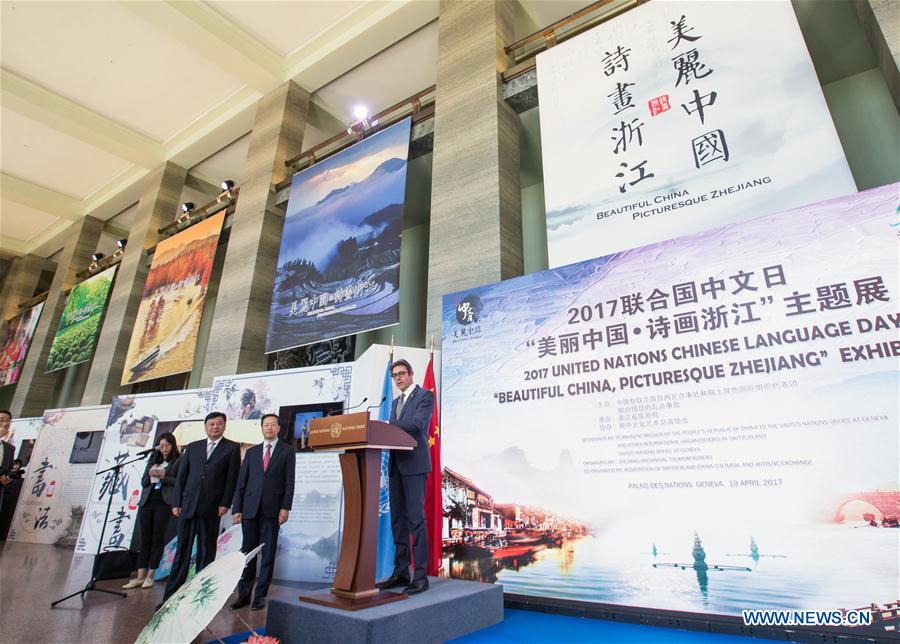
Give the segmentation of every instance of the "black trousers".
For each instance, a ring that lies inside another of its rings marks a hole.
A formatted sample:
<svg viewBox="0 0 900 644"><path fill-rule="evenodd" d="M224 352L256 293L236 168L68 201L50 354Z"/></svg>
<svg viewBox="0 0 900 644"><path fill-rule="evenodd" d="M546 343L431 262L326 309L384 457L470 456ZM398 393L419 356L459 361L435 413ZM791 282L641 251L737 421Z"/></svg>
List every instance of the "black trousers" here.
<svg viewBox="0 0 900 644"><path fill-rule="evenodd" d="M266 597L273 576L277 547L277 541L280 527L278 523L277 517L269 517L259 514L254 519L243 518L241 523L243 536L242 551L247 554L262 543L265 544L260 553L245 566L242 576L238 585L238 598L249 598L256 579L255 599L259 600ZM257 561L260 562L259 574L257 578Z"/></svg>
<svg viewBox="0 0 900 644"><path fill-rule="evenodd" d="M196 567L197 573L216 559L216 544L220 520L218 516L211 518L204 518L196 516L188 518L182 516L179 520L177 538L177 547L172 569L165 590L164 601L173 594L183 585L187 578L189 571L194 540L197 539L197 558Z"/></svg>
<svg viewBox="0 0 900 644"><path fill-rule="evenodd" d="M403 577L408 576L412 556L415 566L412 580L425 580L428 560L428 542L424 511L425 497L426 474L401 476L392 457L389 476L391 523L395 549L394 575ZM412 537L412 552L410 552L410 537Z"/></svg>
<svg viewBox="0 0 900 644"><path fill-rule="evenodd" d="M157 569L165 546L165 537L171 516L171 507L163 503L159 504L148 503L141 507L138 517L141 543L136 566L140 569Z"/></svg>

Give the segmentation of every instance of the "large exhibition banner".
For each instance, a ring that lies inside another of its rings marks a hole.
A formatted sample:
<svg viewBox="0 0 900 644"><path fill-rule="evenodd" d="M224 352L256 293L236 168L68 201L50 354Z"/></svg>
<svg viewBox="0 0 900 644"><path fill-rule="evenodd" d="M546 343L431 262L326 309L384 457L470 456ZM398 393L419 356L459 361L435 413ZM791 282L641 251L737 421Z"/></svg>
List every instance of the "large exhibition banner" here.
<svg viewBox="0 0 900 644"><path fill-rule="evenodd" d="M128 350L122 378L123 385L189 371L192 369L199 327L219 238L225 215L224 210L159 243L154 253Z"/></svg>
<svg viewBox="0 0 900 644"><path fill-rule="evenodd" d="M97 460L85 515L75 548L77 553L96 553L108 507L110 511L100 551L128 549L135 525L142 488L141 480L149 457L137 460L138 453L154 446L159 435L166 432L173 432L182 422L202 420L207 411L209 389L195 389L113 397L106 423L105 437L102 449ZM119 479L114 481L113 472L95 473L129 461L135 461L123 466Z"/></svg>
<svg viewBox="0 0 900 644"><path fill-rule="evenodd" d="M97 336L118 266L113 266L75 285L69 293L49 354L46 367L47 373L88 361L92 357Z"/></svg>
<svg viewBox="0 0 900 644"><path fill-rule="evenodd" d="M41 427L30 459L9 537L10 541L50 544L74 548L84 513L94 471L96 458L109 409L107 405L101 406L48 410L44 412Z"/></svg>
<svg viewBox="0 0 900 644"><path fill-rule="evenodd" d="M40 302L7 321L3 328L2 337L0 341L0 387L16 383L29 348L41 314L44 306L44 302Z"/></svg>
<svg viewBox="0 0 900 644"><path fill-rule="evenodd" d="M550 267L560 266L857 191L790 2L783 0L766 2L648 2L537 56L544 186Z"/></svg>
<svg viewBox="0 0 900 644"><path fill-rule="evenodd" d="M272 298L266 347L268 353L379 328L399 323L399 287L400 245L411 122L409 118L296 174L293 179L285 220Z"/></svg>
<svg viewBox="0 0 900 644"><path fill-rule="evenodd" d="M900 282L896 219L900 183L443 297L442 422L446 513L450 520L448 569L455 576L503 583L505 592L665 609L734 615L745 609L850 609L896 601L898 584L898 470Z"/></svg>

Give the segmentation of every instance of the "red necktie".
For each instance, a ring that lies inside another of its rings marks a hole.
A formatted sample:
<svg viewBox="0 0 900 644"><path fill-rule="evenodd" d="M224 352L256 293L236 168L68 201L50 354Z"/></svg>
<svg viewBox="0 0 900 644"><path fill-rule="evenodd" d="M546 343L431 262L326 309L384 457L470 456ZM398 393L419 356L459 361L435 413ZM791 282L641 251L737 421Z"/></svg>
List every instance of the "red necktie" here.
<svg viewBox="0 0 900 644"><path fill-rule="evenodd" d="M266 443L266 449L263 460L263 468L264 472L266 471L270 461L271 451L271 443Z"/></svg>

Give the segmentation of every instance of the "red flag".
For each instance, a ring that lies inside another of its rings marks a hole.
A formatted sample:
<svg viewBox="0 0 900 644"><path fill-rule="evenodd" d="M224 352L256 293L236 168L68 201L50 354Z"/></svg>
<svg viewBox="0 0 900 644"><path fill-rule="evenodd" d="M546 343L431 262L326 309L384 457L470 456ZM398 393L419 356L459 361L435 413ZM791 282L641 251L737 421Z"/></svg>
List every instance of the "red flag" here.
<svg viewBox="0 0 900 644"><path fill-rule="evenodd" d="M435 405L429 427L428 438L432 468L426 480L425 516L428 538L428 560L427 575L436 576L442 563L442 529L443 519L441 465L440 452L439 403L432 357L428 363L423 381L423 388L433 392L435 396Z"/></svg>

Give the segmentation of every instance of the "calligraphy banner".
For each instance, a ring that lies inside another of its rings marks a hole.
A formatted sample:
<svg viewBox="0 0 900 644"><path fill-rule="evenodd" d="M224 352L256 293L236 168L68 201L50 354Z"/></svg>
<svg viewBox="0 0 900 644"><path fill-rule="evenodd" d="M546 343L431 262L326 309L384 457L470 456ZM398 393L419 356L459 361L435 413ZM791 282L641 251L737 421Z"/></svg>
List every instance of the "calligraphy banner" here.
<svg viewBox="0 0 900 644"><path fill-rule="evenodd" d="M54 544L65 547L74 547L86 507L94 464L73 462L73 451L80 433L102 430L109 412L109 405L101 406L48 410L43 414L42 423L31 457L8 539L12 541L33 543Z"/></svg>
<svg viewBox="0 0 900 644"><path fill-rule="evenodd" d="M122 378L123 385L189 371L192 369L199 327L219 238L225 215L224 210L159 243L154 252L129 346Z"/></svg>
<svg viewBox="0 0 900 644"><path fill-rule="evenodd" d="M742 609L852 609L895 601L898 586L897 529L899 495L897 474L900 346L900 257L896 229L900 183L450 295L443 297L442 425L448 569L454 577L501 582L508 593L738 616Z"/></svg>
<svg viewBox="0 0 900 644"><path fill-rule="evenodd" d="M16 383L29 348L41 314L44 306L44 302L40 302L7 321L3 328L2 337L0 341L0 387Z"/></svg>
<svg viewBox="0 0 900 644"><path fill-rule="evenodd" d="M114 397L106 421L105 441L94 471L99 472L117 464L135 460L139 452L154 446L160 433L173 432L181 422L202 420L206 413L209 389L195 389ZM103 538L102 550L127 549L131 542L142 488L141 481L147 462L145 458L124 466L117 482L113 485L113 472L95 474L88 499L88 506L76 545L76 553L96 553L109 504L109 519Z"/></svg>
<svg viewBox="0 0 900 644"><path fill-rule="evenodd" d="M366 139L294 175L285 220L271 305L266 347L268 353L384 327L399 323L399 283L400 247L411 120L407 119Z"/></svg>
<svg viewBox="0 0 900 644"><path fill-rule="evenodd" d="M537 56L544 187L550 267L560 266L857 191L790 2L785 0L765 2L647 2Z"/></svg>
<svg viewBox="0 0 900 644"><path fill-rule="evenodd" d="M51 372L89 361L92 357L97 336L117 269L117 264L75 285L69 294L52 343L47 362L46 371Z"/></svg>

